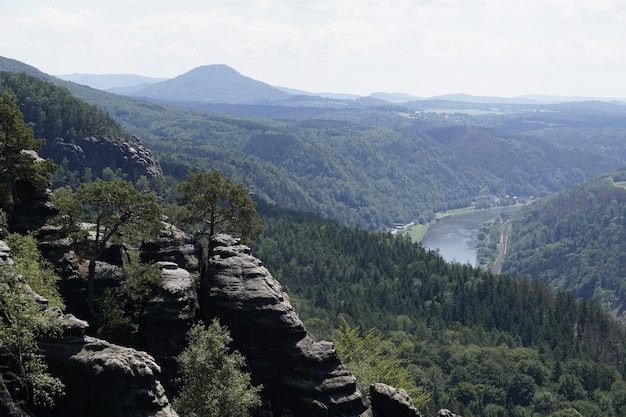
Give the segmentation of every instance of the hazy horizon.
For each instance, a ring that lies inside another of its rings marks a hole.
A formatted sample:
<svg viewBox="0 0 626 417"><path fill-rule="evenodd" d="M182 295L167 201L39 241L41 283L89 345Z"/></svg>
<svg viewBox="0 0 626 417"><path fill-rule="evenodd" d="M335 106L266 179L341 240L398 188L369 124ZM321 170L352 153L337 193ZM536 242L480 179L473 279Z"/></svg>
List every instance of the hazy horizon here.
<svg viewBox="0 0 626 417"><path fill-rule="evenodd" d="M172 78L198 66L212 64L229 65L245 76L270 84L312 92L335 92L365 96L375 92L400 92L422 97L461 93L483 96L511 97L538 94L552 96L626 98L626 84L621 81L626 69L626 40L623 35L626 19L626 4L616 0L596 2L553 0L461 0L419 1L403 0L390 4L381 0L345 1L317 0L305 3L288 0L194 0L177 3L141 0L98 2L59 0L52 6L43 0L4 3L0 24L0 55L19 60L50 74L136 74L159 78Z"/></svg>

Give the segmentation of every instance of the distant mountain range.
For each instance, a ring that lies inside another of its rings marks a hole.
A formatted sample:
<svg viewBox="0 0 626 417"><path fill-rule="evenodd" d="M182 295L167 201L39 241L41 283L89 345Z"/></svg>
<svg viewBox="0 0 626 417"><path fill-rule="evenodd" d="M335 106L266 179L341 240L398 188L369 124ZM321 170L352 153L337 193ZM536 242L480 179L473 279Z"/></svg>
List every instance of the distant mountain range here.
<svg viewBox="0 0 626 417"><path fill-rule="evenodd" d="M316 93L270 85L243 75L227 65L208 65L197 67L179 76L169 79L149 77L133 74L70 74L51 76L31 66L9 58L0 57L0 70L12 72L23 72L49 81L70 82L117 94L176 104L213 105L219 104L240 105L334 108L369 106L389 104L402 104L430 102L444 102L483 105L495 104L516 105L535 105L590 101L600 101L618 104L626 104L626 99L614 98L568 97L541 95L529 95L514 97L479 96L466 94L449 94L430 97L420 97L400 92L376 92L366 97L350 94L328 92Z"/></svg>
<svg viewBox="0 0 626 417"><path fill-rule="evenodd" d="M325 99L353 101L365 97L358 95L334 92L310 92L286 87L274 86L246 77L227 65L216 64L197 67L186 73L171 79L154 78L131 74L80 74L58 75L56 77L113 93L166 101L181 102L247 104L288 104L294 97L311 96ZM429 97L420 97L401 92L375 92L366 97L389 103L398 104L428 100L435 100L479 104L549 104L586 101L600 101L626 103L626 98L570 97L537 94L511 97L480 96L461 93L440 95Z"/></svg>
<svg viewBox="0 0 626 417"><path fill-rule="evenodd" d="M60 79L84 85L101 90L122 94L128 93L149 85L168 80L167 78L156 78L133 74L86 74L76 73L78 74L56 75Z"/></svg>

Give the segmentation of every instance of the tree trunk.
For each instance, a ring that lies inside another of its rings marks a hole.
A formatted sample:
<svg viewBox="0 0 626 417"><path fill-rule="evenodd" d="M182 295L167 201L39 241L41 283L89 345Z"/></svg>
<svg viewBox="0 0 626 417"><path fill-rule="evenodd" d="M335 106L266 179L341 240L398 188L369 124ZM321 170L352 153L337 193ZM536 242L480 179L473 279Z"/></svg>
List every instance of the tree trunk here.
<svg viewBox="0 0 626 417"><path fill-rule="evenodd" d="M94 305L95 299L95 283L96 261L96 257L94 256L89 263L88 273L87 292L88 303L89 307L90 313L93 312Z"/></svg>

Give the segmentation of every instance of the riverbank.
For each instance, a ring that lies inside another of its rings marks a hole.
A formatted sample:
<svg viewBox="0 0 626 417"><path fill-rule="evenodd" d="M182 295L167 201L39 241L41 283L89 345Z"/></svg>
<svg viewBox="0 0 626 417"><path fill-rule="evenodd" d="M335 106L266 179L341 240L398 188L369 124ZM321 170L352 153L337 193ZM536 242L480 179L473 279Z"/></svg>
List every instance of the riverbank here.
<svg viewBox="0 0 626 417"><path fill-rule="evenodd" d="M405 231L401 234L408 234L412 242L421 242L430 227L438 221L444 218L454 216L470 213L502 209L503 207L498 206L486 209L478 209L474 207L469 207L444 211L435 214L435 218L433 221L423 224L412 222L405 226Z"/></svg>
<svg viewBox="0 0 626 417"><path fill-rule="evenodd" d="M446 217L469 213L476 211L483 210L493 210L491 209L477 209L474 207L466 207L464 208L456 209L452 210L442 211L435 213L435 219L427 223L422 224L414 222L407 224L405 231L401 234L406 234L410 237L412 242L420 243L428 231L428 228L434 224L438 221Z"/></svg>
<svg viewBox="0 0 626 417"><path fill-rule="evenodd" d="M469 208L438 213L434 221L423 225L414 224L407 227L405 233L408 233L412 241L419 242L426 248L437 251L449 262L469 263L474 266L482 266L491 270L495 266L498 270L501 266L506 248L506 240L509 227L505 228L506 235L502 236L503 224L509 216L502 213L510 213L520 208L520 206L503 206L486 209L477 209Z"/></svg>

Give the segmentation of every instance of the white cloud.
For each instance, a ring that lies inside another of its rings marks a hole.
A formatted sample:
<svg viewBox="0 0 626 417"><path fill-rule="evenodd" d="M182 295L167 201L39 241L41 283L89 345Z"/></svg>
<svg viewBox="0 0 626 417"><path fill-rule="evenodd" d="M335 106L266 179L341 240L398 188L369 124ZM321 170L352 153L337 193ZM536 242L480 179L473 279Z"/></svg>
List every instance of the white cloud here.
<svg viewBox="0 0 626 417"><path fill-rule="evenodd" d="M575 87L571 94L593 94L593 88L604 88L597 95L607 94L609 82L621 85L621 79L606 77L602 84L577 82L574 87L569 80L577 70L586 75L617 73L616 69L626 70L626 45L622 35L626 17L625 2L621 0L420 0L318 0L305 2L293 0L190 0L178 3L161 0L111 0L107 2L87 2L75 0L58 0L52 8L42 1L29 0L12 4L0 18L0 55L18 59L51 73L84 72L100 73L131 72L157 76L174 76L200 65L225 62L246 75L266 82L304 89L366 93L377 90L402 90L419 95L461 91L489 94L516 94L540 92L565 94Z"/></svg>

